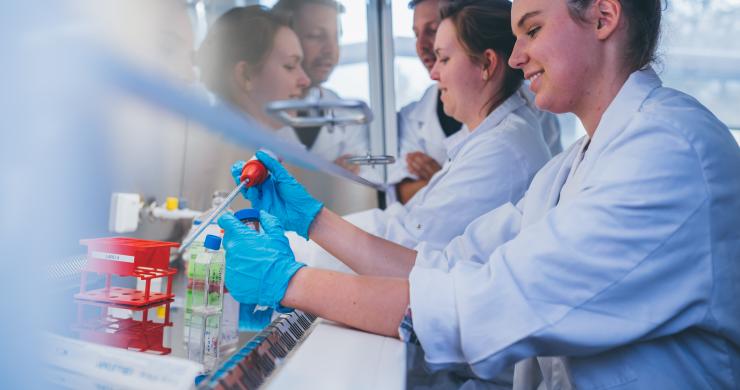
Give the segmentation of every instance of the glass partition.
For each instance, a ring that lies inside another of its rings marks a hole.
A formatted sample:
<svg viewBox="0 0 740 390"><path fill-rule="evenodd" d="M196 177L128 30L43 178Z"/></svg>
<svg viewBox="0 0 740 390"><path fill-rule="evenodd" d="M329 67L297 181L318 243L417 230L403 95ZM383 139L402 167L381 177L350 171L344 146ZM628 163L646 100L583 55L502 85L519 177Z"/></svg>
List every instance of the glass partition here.
<svg viewBox="0 0 740 390"><path fill-rule="evenodd" d="M374 66L368 55L367 3L360 1L332 1L313 3L268 0L256 1L221 0L217 1L195 1L190 3L191 13L196 19L199 38L198 51L202 51L209 34L214 35L214 24L227 24L220 17L234 8L259 4L272 10L280 19L277 23L284 23L291 28L262 43L257 37L270 36L270 29L267 25L264 31L253 31L249 35L256 38L242 41L248 48L266 45L272 49L262 61L270 61L269 55L281 50L294 50L288 54L301 56L302 60L295 64L278 64L297 68L291 72L255 72L253 82L265 81L269 88L258 97L259 90L245 92L243 98L233 95L241 87L238 81L228 80L238 85L224 91L211 91L219 100L227 102L259 120L266 109L271 113L263 119L279 138L304 147L308 151L372 182L380 184L383 179L382 169L376 169L375 165L382 166L383 162L376 153L371 153L370 121L379 121L376 109L370 102L370 66ZM299 99L304 103L279 104L274 102ZM207 80L207 71L201 68L201 80ZM256 100L258 104L249 104L249 98ZM341 104L331 104L341 99L346 101ZM279 89L287 83L285 91ZM221 53L226 56L237 54Z"/></svg>
<svg viewBox="0 0 740 390"><path fill-rule="evenodd" d="M733 135L740 141L740 112L737 108L740 97L740 42L736 38L740 33L740 24L736 23L740 15L740 3L732 0L673 0L668 2L663 18L661 42L658 51L658 62L654 66L661 77L665 86L677 89L693 96L706 106L733 131ZM563 126L563 144L565 148L585 133L581 124L573 115L560 115Z"/></svg>
<svg viewBox="0 0 740 390"><path fill-rule="evenodd" d="M416 40L413 28L413 10L409 8L407 0L392 2L394 47L395 55L394 63L396 72L395 77L396 107L397 111L408 104L418 100L424 93L427 88L435 83L430 77L427 70L417 55L415 46Z"/></svg>
<svg viewBox="0 0 740 390"><path fill-rule="evenodd" d="M736 38L740 33L740 25L736 22L740 16L740 3L732 0L709 0L700 2L689 0L675 0L670 2L665 15L661 47L659 51L661 59L658 69L666 86L678 89L692 95L708 108L733 131L736 139L740 139L740 113L737 109L740 98L740 42Z"/></svg>

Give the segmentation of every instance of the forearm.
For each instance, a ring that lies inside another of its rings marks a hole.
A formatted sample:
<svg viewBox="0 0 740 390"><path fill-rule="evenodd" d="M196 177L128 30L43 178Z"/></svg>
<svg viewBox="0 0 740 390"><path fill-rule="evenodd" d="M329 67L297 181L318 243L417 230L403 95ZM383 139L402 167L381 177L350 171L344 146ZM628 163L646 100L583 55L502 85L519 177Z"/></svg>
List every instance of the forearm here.
<svg viewBox="0 0 740 390"><path fill-rule="evenodd" d="M407 278L415 262L416 251L407 248L379 237L372 235L350 223L324 207L316 217L310 228L310 238L334 256L339 259L356 272L363 275L398 277Z"/></svg>
<svg viewBox="0 0 740 390"><path fill-rule="evenodd" d="M409 285L407 280L402 278L359 276L324 270L302 267L292 278L281 304L317 315L323 318L342 323L361 330L391 337L398 337L398 329L409 303Z"/></svg>
<svg viewBox="0 0 740 390"><path fill-rule="evenodd" d="M428 180L416 180L406 179L396 184L396 190L397 198L402 204L406 204L420 189L424 187L428 184Z"/></svg>

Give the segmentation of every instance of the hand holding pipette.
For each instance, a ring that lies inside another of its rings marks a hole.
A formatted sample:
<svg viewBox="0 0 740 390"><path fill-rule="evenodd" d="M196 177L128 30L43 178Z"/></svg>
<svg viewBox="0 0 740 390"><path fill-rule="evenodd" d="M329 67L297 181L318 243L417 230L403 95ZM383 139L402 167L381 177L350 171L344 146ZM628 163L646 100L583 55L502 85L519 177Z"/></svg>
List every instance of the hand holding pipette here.
<svg viewBox="0 0 740 390"><path fill-rule="evenodd" d="M286 230L293 231L308 240L309 226L324 205L311 196L301 184L282 166L280 162L262 151L256 153L257 158L269 172L270 176L261 186L250 188L245 195L250 200L252 207L266 211L278 218ZM240 166L236 163L231 170L236 181Z"/></svg>
<svg viewBox="0 0 740 390"><path fill-rule="evenodd" d="M252 186L261 184L268 177L268 172L265 166L257 159L253 158L244 164L242 168L237 187L229 193L222 204L218 207L206 218L192 235L186 238L178 249L178 254L182 254L205 229L222 213L242 190Z"/></svg>

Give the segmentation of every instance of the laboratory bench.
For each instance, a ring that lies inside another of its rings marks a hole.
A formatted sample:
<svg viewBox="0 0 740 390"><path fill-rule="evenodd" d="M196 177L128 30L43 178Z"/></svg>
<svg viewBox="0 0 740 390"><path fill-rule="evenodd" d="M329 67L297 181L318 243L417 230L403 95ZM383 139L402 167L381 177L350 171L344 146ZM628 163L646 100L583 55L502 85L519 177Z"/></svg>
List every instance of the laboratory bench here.
<svg viewBox="0 0 740 390"><path fill-rule="evenodd" d="M107 305L78 299L82 280L86 280L88 289L126 284L125 278L106 279L99 275L81 276L80 271L88 261L81 256L64 266L48 292L52 317L59 319L50 327L52 339L47 356L53 383L63 388L103 388L117 389L144 388L172 389L193 388L198 377L198 389L250 389L254 388L279 389L291 388L312 389L455 389L459 388L494 389L511 387L478 379L465 366L444 371L430 372L425 363L423 351L418 344L407 344L396 339L363 332L299 311L273 316L272 322L259 332L239 332L234 348L221 356L219 362L207 376L198 375L202 367L188 360L184 340L184 301L188 279L181 265L172 278L173 298L144 307L146 311L128 308L130 314L138 310L137 318L141 321L142 313L148 313L152 334L146 338L110 336L80 325L85 310ZM116 310L125 310L116 317L124 319L117 328L129 325L125 306L115 304L106 315ZM167 290L161 286L152 291Z"/></svg>
<svg viewBox="0 0 740 390"><path fill-rule="evenodd" d="M239 332L236 349L221 357L220 362L210 374L199 382L198 388L238 389L259 387L269 389L300 388L327 389L406 389L406 367L407 351L406 344L396 339L376 335L352 329L336 323L297 311L273 317L273 322L260 332ZM144 347L138 341L135 348L125 348L133 343L129 340L111 339L110 335L98 334L80 328L80 315L99 304L74 299L80 284L73 281L63 294L57 294L57 312L67 312L53 333L68 339L80 340L89 343L120 347L106 349L107 353L120 353L125 350L148 349L148 352L132 352L140 355L159 356L187 359L187 352L184 342L184 297L187 279L181 269L173 278L172 291L176 295L174 300L160 302L160 310L148 309L148 316L162 331L148 338ZM80 384L79 377L73 381L61 381L68 384ZM120 305L103 310L124 310ZM169 306L166 315L164 306ZM94 285L95 280L87 280ZM97 280L98 286L104 282Z"/></svg>

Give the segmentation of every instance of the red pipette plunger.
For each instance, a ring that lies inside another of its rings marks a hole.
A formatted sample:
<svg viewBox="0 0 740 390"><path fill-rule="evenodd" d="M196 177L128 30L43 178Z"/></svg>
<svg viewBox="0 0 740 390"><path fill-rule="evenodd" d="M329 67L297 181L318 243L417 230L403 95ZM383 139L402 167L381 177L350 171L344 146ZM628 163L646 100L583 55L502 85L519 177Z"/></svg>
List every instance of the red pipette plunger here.
<svg viewBox="0 0 740 390"><path fill-rule="evenodd" d="M214 221L228 206L232 202L242 189L260 184L268 177L268 171L264 165L254 157L246 163L242 170L240 177L240 182L234 190L226 196L222 204L207 217L193 234L185 239L178 249L178 253L182 254L186 248L190 246L194 241L196 237L202 233L210 223Z"/></svg>
<svg viewBox="0 0 740 390"><path fill-rule="evenodd" d="M246 182L245 186L249 187L260 184L267 178L268 172L266 168L260 161L256 159L252 159L247 162L243 168L240 178L240 182Z"/></svg>

